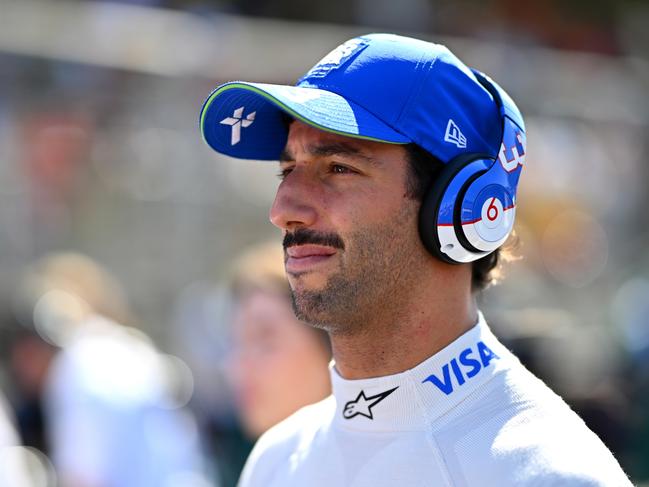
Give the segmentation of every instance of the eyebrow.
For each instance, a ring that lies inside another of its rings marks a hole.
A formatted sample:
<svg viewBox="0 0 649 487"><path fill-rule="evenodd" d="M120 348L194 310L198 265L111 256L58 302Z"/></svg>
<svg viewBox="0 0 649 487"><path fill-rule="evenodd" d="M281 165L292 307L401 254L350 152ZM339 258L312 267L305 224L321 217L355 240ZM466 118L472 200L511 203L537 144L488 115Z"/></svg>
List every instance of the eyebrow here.
<svg viewBox="0 0 649 487"><path fill-rule="evenodd" d="M338 155L357 158L365 161L373 165L377 164L376 160L366 154L360 149L350 144L342 142L337 142L333 143L329 143L307 146L307 151L311 156L320 157L324 157ZM280 162L291 162L295 160L294 156L286 147L281 153L279 159Z"/></svg>

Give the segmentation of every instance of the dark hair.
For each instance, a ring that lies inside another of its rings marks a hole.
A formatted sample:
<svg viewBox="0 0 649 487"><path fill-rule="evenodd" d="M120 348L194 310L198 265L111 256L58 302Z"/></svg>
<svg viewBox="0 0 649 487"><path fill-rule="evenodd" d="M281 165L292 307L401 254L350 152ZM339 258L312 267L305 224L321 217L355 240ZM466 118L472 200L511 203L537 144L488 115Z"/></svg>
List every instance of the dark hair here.
<svg viewBox="0 0 649 487"><path fill-rule="evenodd" d="M444 163L417 145L412 143L404 146L407 156L408 168L406 184L406 194L413 199L421 202L427 190L444 167ZM484 289L499 277L498 265L501 258L501 247L490 254L472 263L472 291L476 292Z"/></svg>

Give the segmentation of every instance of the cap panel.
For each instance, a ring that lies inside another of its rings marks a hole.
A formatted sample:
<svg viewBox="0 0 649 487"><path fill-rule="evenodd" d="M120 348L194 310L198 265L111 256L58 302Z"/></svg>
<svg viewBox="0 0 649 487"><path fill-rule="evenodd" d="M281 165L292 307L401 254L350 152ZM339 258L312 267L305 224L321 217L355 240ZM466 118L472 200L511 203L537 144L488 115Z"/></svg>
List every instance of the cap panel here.
<svg viewBox="0 0 649 487"><path fill-rule="evenodd" d="M430 56L435 54L430 49L431 43L389 34L369 34L349 41L335 49L318 63L298 82L298 86L308 86L327 90L336 93L361 106L394 129L399 130L396 123L418 79L418 67L424 54ZM336 64L330 62L339 58L335 53L341 50L349 53Z"/></svg>
<svg viewBox="0 0 649 487"><path fill-rule="evenodd" d="M444 47L430 67L418 90L410 100L407 108L397 125L418 144L443 162L448 162L460 154L467 153L487 154L493 157L497 154L502 130L502 124L497 105L488 91L480 85L471 71Z"/></svg>

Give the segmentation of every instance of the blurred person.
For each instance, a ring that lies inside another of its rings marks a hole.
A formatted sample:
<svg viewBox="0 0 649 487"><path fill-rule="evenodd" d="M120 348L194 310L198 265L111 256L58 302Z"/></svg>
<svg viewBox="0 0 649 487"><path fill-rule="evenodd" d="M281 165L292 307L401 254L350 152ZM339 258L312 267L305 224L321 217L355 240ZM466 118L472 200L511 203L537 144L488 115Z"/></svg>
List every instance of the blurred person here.
<svg viewBox="0 0 649 487"><path fill-rule="evenodd" d="M490 282L513 224L518 181L526 154L525 124L513 100L492 80L465 65L444 46L390 34L371 34L349 40L324 57L292 87L235 81L218 87L204 103L200 118L203 137L214 150L236 158L280 161L280 183L270 213L271 222L283 231L286 267L295 313L301 320L330 333L334 360L331 372L333 395L313 406L306 407L264 434L253 450L242 475L240 487L446 485L479 486L631 486L615 458L564 401L520 364L519 360L495 337L477 307L476 294Z"/></svg>
<svg viewBox="0 0 649 487"><path fill-rule="evenodd" d="M35 485L30 477L27 464L24 456L20 454L20 442L12 420L9 406L3 394L0 391L0 486L13 487L31 487Z"/></svg>
<svg viewBox="0 0 649 487"><path fill-rule="evenodd" d="M43 407L47 425L52 459L62 487L203 486L207 485L202 470L202 461L196 426L191 415L177 404L174 388L180 377L169 359L162 355L143 332L119 323L129 320L130 314L118 283L97 263L80 254L65 253L46 256L30 268L22 282L20 299L24 308L32 305L34 326L43 337L62 348L49 368Z"/></svg>
<svg viewBox="0 0 649 487"><path fill-rule="evenodd" d="M214 286L214 282L192 282L180 293L175 308L175 318L169 339L173 344L174 352L185 361L192 371L193 383L193 392L189 406L194 414L200 431L208 470L220 487L235 487L246 459L252 449L253 443L244 432L240 421L228 375L227 359L231 350L229 310L231 303L226 286Z"/></svg>
<svg viewBox="0 0 649 487"><path fill-rule="evenodd" d="M328 366L331 356L328 336L324 331L306 327L295 316L292 310L289 285L284 271L282 246L278 244L267 244L255 248L242 255L234 266L232 280L232 293L234 301L232 330L234 339L234 350L230 366L233 387L243 427L250 438L257 438L264 432L302 407L322 400L331 393Z"/></svg>
<svg viewBox="0 0 649 487"><path fill-rule="evenodd" d="M23 445L37 449L45 455L49 455L49 448L43 411L43 396L51 363L58 352L58 348L42 339L34 329L19 323L13 315L9 313L2 319L2 326L6 332L3 337L2 353L8 360L8 379L10 386L10 402L15 413L17 429Z"/></svg>

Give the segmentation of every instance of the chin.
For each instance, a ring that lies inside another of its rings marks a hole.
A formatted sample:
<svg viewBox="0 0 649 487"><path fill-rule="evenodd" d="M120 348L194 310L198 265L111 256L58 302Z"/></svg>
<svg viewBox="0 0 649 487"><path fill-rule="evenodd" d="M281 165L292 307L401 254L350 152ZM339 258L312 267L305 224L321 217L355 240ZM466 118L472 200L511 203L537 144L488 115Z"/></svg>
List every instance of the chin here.
<svg viewBox="0 0 649 487"><path fill-rule="evenodd" d="M332 332L340 329L340 325L335 324L335 321L332 316L326 301L322 299L320 294L316 293L308 293L308 296L300 296L292 295L292 302L294 314L299 321L315 328L321 329L328 332Z"/></svg>
<svg viewBox="0 0 649 487"><path fill-rule="evenodd" d="M319 272L313 271L309 271L296 274L288 274L288 278L291 289L294 294L309 293L316 293L322 291L326 286L328 278Z"/></svg>

